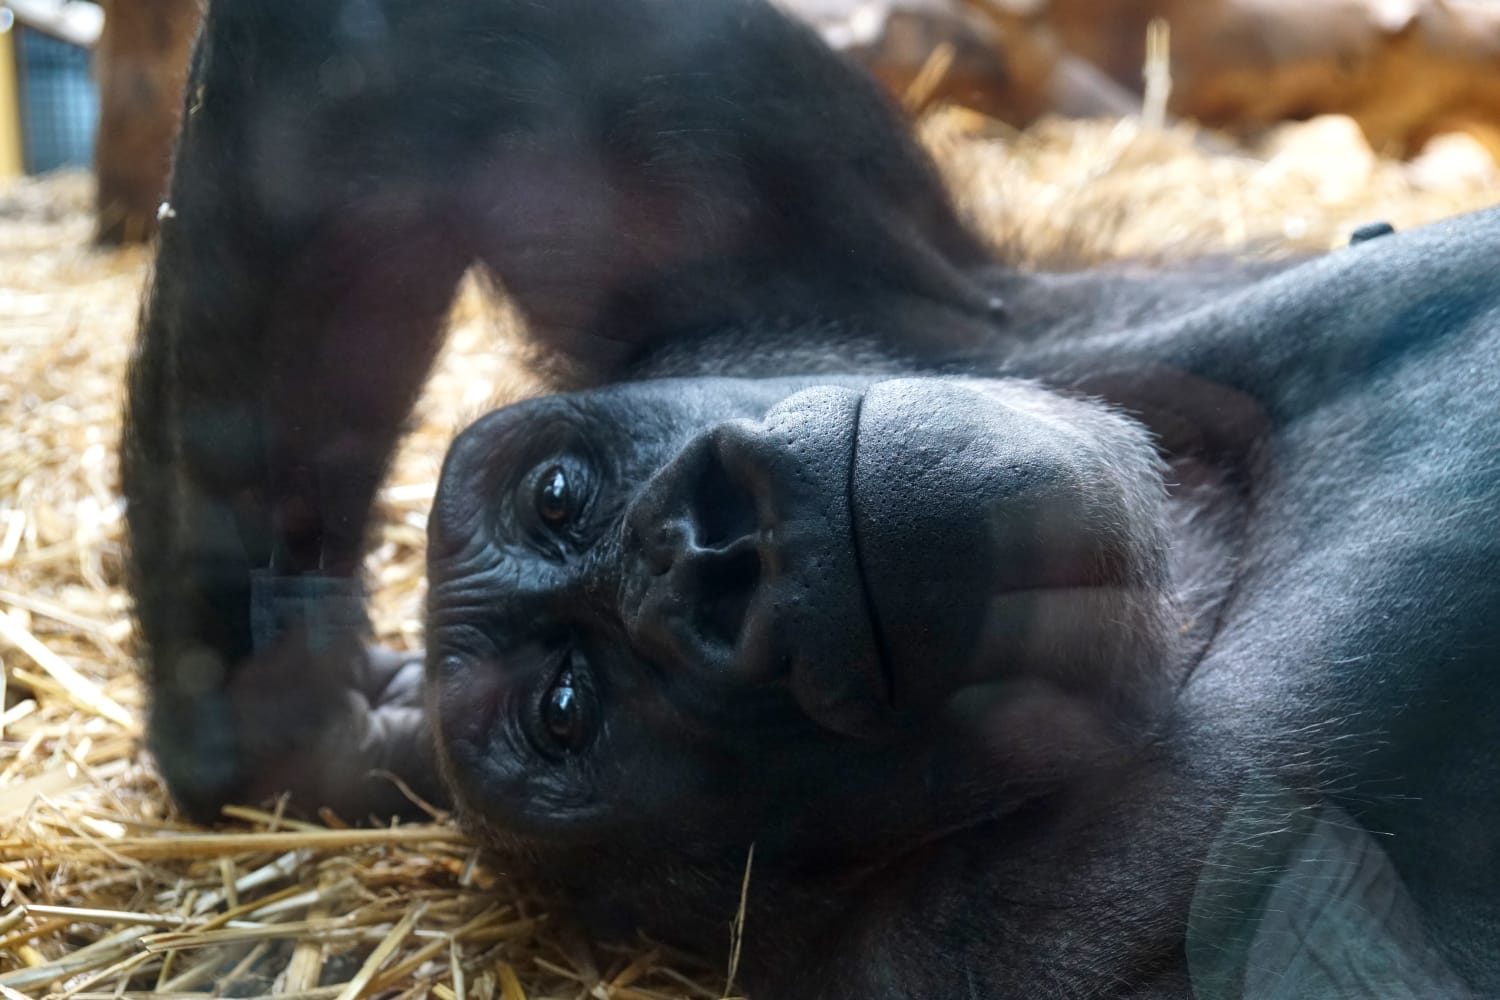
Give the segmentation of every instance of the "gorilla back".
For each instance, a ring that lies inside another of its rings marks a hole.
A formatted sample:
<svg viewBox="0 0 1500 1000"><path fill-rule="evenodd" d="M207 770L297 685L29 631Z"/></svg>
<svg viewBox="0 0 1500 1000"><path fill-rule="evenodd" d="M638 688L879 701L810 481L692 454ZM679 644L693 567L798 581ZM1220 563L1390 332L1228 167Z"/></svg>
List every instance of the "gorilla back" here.
<svg viewBox="0 0 1500 1000"><path fill-rule="evenodd" d="M1300 262L1033 274L1008 267L961 226L930 165L870 83L769 6L750 0L213 2L194 56L190 96L131 384L123 458L136 596L152 693L151 746L179 804L202 819L229 801L278 795L363 818L407 807L381 770L452 806L471 831L554 883L601 932L637 927L716 955L753 851L742 968L759 997L1483 995L1500 989L1500 761L1495 752L1500 646L1500 403L1494 390L1500 345L1500 214L1485 213ZM426 657L370 649L358 573L373 494L436 348L456 280L475 261L497 277L567 390L487 414L453 442L431 513Z"/></svg>

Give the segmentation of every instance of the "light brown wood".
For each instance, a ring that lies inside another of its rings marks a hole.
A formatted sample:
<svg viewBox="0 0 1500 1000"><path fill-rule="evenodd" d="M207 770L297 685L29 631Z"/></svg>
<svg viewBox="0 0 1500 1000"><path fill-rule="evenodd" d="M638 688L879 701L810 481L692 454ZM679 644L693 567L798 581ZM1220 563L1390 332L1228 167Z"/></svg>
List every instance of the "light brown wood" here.
<svg viewBox="0 0 1500 1000"><path fill-rule="evenodd" d="M20 103L13 31L0 32L0 177L12 177L20 175L24 170L21 136L20 113Z"/></svg>
<svg viewBox="0 0 1500 1000"><path fill-rule="evenodd" d="M154 232L180 113L189 50L200 16L198 0L106 0L104 27L97 47L95 63L100 95L100 113L95 152L97 183L96 239L103 244L142 242Z"/></svg>
<svg viewBox="0 0 1500 1000"><path fill-rule="evenodd" d="M1162 18L1171 26L1171 113L1213 126L1245 131L1279 121L1332 113L1348 115L1359 123L1372 147L1401 156L1417 151L1434 134L1500 124L1500 4L1468 0L1048 0L1021 14L1003 0L964 0L970 8L984 14L1002 38L1007 59L1013 49L1057 47L1098 67L1106 76L1135 92L1141 87L1148 24Z"/></svg>

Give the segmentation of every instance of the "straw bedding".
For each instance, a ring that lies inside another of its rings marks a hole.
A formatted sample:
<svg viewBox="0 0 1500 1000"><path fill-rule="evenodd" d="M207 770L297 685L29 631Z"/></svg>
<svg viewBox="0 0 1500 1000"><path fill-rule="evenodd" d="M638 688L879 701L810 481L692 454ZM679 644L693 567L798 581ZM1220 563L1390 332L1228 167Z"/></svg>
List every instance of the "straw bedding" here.
<svg viewBox="0 0 1500 1000"><path fill-rule="evenodd" d="M723 957L705 968L648 941L611 946L587 940L500 861L484 856L440 820L386 829L352 829L338 816L307 824L247 804L210 832L178 822L139 744L143 695L132 664L134 636L121 580L122 512L114 453L126 361L148 254L90 250L89 177L64 175L0 185L0 818L0 998L278 996L307 998L598 998L719 997L731 992L732 913L725 916ZM1354 225L1380 217L1403 227L1500 201L1493 165L1458 140L1406 165L1378 159L1343 119L1289 126L1248 150L1180 128L1162 131L1132 123L1046 123L1021 133L953 110L928 117L923 130L972 220L1024 264L1080 264L1121 256L1164 259L1217 250L1261 254L1340 245ZM385 491L368 570L379 638L390 645L419 646L425 512L446 443L458 427L490 406L535 390L505 309L470 286L453 307L453 335Z"/></svg>

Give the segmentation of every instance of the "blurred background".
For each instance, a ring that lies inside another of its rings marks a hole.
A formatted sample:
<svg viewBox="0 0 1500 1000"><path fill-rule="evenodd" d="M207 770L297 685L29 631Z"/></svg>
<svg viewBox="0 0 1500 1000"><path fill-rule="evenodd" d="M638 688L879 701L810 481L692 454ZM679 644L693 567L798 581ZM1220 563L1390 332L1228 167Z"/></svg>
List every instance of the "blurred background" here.
<svg viewBox="0 0 1500 1000"><path fill-rule="evenodd" d="M1500 164L1500 4L1492 0L778 0L784 8L815 25L828 41L862 61L913 114L939 106L958 106L1010 127L1024 128L1047 116L1078 118L1140 114L1149 121L1188 120L1250 142L1278 123L1334 115L1376 155L1410 161L1431 153L1453 170L1481 173ZM150 237L164 182L187 57L200 12L200 0L12 0L0 5L0 176L33 175L65 167L93 167L97 178L95 238L106 243L137 242Z"/></svg>

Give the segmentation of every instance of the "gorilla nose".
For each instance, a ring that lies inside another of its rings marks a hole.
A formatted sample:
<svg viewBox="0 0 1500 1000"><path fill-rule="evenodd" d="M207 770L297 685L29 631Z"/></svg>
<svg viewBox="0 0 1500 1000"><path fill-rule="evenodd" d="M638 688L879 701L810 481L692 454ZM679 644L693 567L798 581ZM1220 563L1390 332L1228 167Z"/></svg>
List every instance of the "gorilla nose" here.
<svg viewBox="0 0 1500 1000"><path fill-rule="evenodd" d="M658 655L719 674L730 670L764 572L774 567L776 535L771 480L775 465L758 452L755 425L737 421L719 425L694 438L648 485L627 513L625 525L627 554L633 554L635 565L626 578L627 624L638 644Z"/></svg>
<svg viewBox="0 0 1500 1000"><path fill-rule="evenodd" d="M695 436L647 482L625 515L621 614L636 649L663 667L700 671L743 682L786 678L797 702L819 723L848 733L863 729L884 709L889 692L853 544L849 489L861 395L846 387L824 385L794 393L770 409L761 421L736 420L713 425Z"/></svg>

